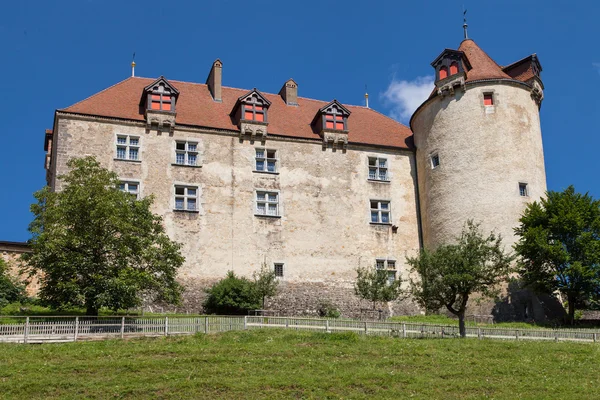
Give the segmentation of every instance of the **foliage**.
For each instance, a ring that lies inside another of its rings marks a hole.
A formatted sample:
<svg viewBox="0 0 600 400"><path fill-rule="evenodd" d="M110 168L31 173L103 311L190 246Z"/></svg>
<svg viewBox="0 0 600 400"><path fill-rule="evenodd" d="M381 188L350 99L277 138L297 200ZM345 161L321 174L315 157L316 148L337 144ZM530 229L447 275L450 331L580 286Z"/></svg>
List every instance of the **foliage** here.
<svg viewBox="0 0 600 400"><path fill-rule="evenodd" d="M476 293L483 298L496 296L499 291L499 284L507 280L512 269L513 256L504 253L501 237L493 233L486 237L479 231L479 226L471 221L467 221L456 244L443 245L432 251L423 249L417 257L407 257L407 262L412 268L411 272L417 273L419 280L411 280L411 291L415 300L428 311L436 311L444 307L458 317L461 336L465 337L465 312L470 296Z"/></svg>
<svg viewBox="0 0 600 400"><path fill-rule="evenodd" d="M67 164L70 169L68 174L60 177L65 186L62 191L52 192L47 187L35 193L38 203L30 206L35 218L29 228L32 235L30 242L33 252L25 256L31 275L38 274L41 284L39 295L44 302L54 308L85 307L88 314L95 315L102 306L114 310L136 307L144 300L178 304L183 289L175 280L177 270L185 260L180 253L180 245L170 240L166 234L160 217L151 212L152 196L137 200L132 196L118 189L119 181L117 175L104 168L91 156L79 159L71 159Z"/></svg>
<svg viewBox="0 0 600 400"><path fill-rule="evenodd" d="M253 273L254 284L258 295L262 300L262 304L261 308L264 309L265 307L265 299L276 295L278 290L278 285L279 283L275 274L274 270L270 269L265 263L263 263L260 270Z"/></svg>
<svg viewBox="0 0 600 400"><path fill-rule="evenodd" d="M520 238L515 246L516 252L521 256L520 273L526 286L544 293L551 293L558 291L567 297L569 322L574 323L575 308L586 302L593 301L600 296L600 201L594 199L588 194L576 193L574 187L570 186L562 192L548 191L547 197L528 205L520 220L520 226L514 230Z"/></svg>
<svg viewBox="0 0 600 400"><path fill-rule="evenodd" d="M25 285L9 274L7 263L2 259L0 259L0 308L5 306L10 303L15 302L24 301L26 298L25 289Z"/></svg>
<svg viewBox="0 0 600 400"><path fill-rule="evenodd" d="M360 267L356 269L357 275L357 279L354 285L355 294L362 299L373 302L373 309L375 309L378 302L387 302L396 300L401 296L402 292L401 285L402 281L398 278L392 283L388 282L387 270L379 270L374 266L370 268Z"/></svg>
<svg viewBox="0 0 600 400"><path fill-rule="evenodd" d="M338 319L341 315L341 314L337 307L330 301L326 300L322 300L319 302L318 309L318 313L320 317L325 318L333 318Z"/></svg>
<svg viewBox="0 0 600 400"><path fill-rule="evenodd" d="M233 271L228 271L226 277L213 285L212 287L206 290L208 296L203 305L205 312L209 314L234 315L239 315L246 314L250 310L259 309L261 304L261 297L256 288L254 282L242 277L237 277Z"/></svg>
<svg viewBox="0 0 600 400"><path fill-rule="evenodd" d="M440 399L583 399L598 398L594 388L600 387L600 375L597 371L598 351L597 346L574 343L537 341L465 340L425 340L328 333L314 333L266 329L260 329L220 334L131 340L97 341L29 346L0 343L0 397L12 399L141 398L278 399L302 398L311 399L357 399L362 398L385 399L419 398Z"/></svg>

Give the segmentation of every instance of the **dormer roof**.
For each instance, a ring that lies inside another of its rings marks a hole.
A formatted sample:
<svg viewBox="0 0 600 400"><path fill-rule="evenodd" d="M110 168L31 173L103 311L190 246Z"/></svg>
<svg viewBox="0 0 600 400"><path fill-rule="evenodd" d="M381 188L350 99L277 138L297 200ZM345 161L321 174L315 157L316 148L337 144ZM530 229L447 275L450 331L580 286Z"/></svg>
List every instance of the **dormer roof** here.
<svg viewBox="0 0 600 400"><path fill-rule="evenodd" d="M146 102L147 97L146 95L150 92L157 91L161 85L169 90L170 90L171 94L177 98L179 96L179 92L177 88L170 83L165 77L161 75L160 77L145 87L143 88L143 92L141 93L140 106L144 106Z"/></svg>
<svg viewBox="0 0 600 400"><path fill-rule="evenodd" d="M465 39L461 44L458 50L463 52L470 64L471 68L467 70L467 77L466 82L489 79L512 79L509 75L505 73L499 65L490 57L471 39Z"/></svg>

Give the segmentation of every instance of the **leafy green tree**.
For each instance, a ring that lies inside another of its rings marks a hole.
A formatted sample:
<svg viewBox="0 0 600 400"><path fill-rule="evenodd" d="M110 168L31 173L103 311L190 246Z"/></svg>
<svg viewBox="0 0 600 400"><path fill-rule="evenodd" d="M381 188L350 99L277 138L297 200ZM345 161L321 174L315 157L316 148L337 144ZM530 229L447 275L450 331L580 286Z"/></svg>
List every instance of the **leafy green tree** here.
<svg viewBox="0 0 600 400"><path fill-rule="evenodd" d="M9 274L7 263L2 259L0 259L0 308L10 303L24 301L26 298L25 289L25 285Z"/></svg>
<svg viewBox="0 0 600 400"><path fill-rule="evenodd" d="M562 192L548 191L547 197L528 205L520 220L520 226L514 230L520 238L515 247L516 251L521 258L520 273L525 285L537 291L550 294L558 291L567 297L569 322L573 325L575 317L575 308L585 302L596 299L600 293L600 201L594 199L588 194L576 193L574 187L570 186Z"/></svg>
<svg viewBox="0 0 600 400"><path fill-rule="evenodd" d="M242 277L237 277L233 271L228 271L226 277L213 285L212 287L206 290L208 296L203 304L204 311L210 314L233 315L239 315L246 314L250 310L254 310L260 308L261 302L261 296L257 290L254 282Z"/></svg>
<svg viewBox="0 0 600 400"><path fill-rule="evenodd" d="M276 277L274 270L270 269L265 263L263 263L260 270L253 273L254 284L258 295L259 295L262 300L262 309L266 308L265 307L265 299L276 295L278 290L278 285L279 283Z"/></svg>
<svg viewBox="0 0 600 400"><path fill-rule="evenodd" d="M432 251L423 249L417 257L407 257L407 262L412 268L411 272L417 273L419 280L411 280L411 291L414 299L428 311L438 310L444 307L459 318L459 330L461 337L466 337L465 319L465 313L469 299L472 295L477 293L481 298L498 296L500 289L499 285L507 280L513 270L512 263L514 257L505 253L502 244L502 238L492 233L486 237L481 233L478 225L469 220L465 225L461 234L456 244L443 245Z"/></svg>
<svg viewBox="0 0 600 400"><path fill-rule="evenodd" d="M357 275L357 279L354 284L354 291L357 296L373 303L373 310L375 310L378 303L393 301L398 299L402 294L401 283L403 282L399 278L391 283L388 280L388 271L379 269L374 266L372 267L359 267L356 269Z"/></svg>
<svg viewBox="0 0 600 400"><path fill-rule="evenodd" d="M177 270L184 262L178 243L171 241L165 232L161 218L150 211L153 200L151 196L138 200L130 194L119 190L118 176L104 168L92 156L68 161L70 172L60 177L65 185L63 191L53 192L46 187L34 194L39 203L30 206L35 218L29 228L32 235L30 244L33 251L24 257L31 275L38 274L41 283L40 298L54 309L76 306L85 307L88 315L97 315L100 308L104 307L115 310L139 306L144 300L175 304L180 301L182 287L175 281Z"/></svg>

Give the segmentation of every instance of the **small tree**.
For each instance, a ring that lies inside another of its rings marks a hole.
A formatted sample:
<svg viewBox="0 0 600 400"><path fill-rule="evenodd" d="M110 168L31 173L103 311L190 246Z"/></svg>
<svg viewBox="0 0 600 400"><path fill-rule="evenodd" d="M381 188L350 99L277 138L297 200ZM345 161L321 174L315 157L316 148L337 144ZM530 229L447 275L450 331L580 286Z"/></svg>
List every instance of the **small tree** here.
<svg viewBox="0 0 600 400"><path fill-rule="evenodd" d="M459 318L459 330L461 337L466 337L465 320L465 312L470 296L476 293L483 297L493 297L499 294L499 284L506 281L512 271L512 256L505 254L501 241L501 237L492 233L485 238L477 225L468 220L456 244L443 245L432 251L422 250L417 257L407 257L407 262L418 275L419 279L415 281L411 279L411 291L414 298L419 304L427 310L438 310L444 307Z"/></svg>
<svg viewBox="0 0 600 400"><path fill-rule="evenodd" d="M30 275L38 274L41 283L40 298L54 308L85 306L88 315L96 315L102 306L114 310L139 306L144 299L177 304L183 288L175 281L177 270L185 260L180 253L180 245L170 240L165 232L161 218L150 211L153 200L151 196L138 200L130 194L119 190L118 176L104 168L92 157L79 158L68 161L69 173L60 177L66 185L62 191L52 192L47 187L35 193L38 203L30 206L35 218L29 228L32 235L30 242L32 252L24 255Z"/></svg>
<svg viewBox="0 0 600 400"><path fill-rule="evenodd" d="M355 294L359 297L373 303L373 310L376 309L377 303L393 301L398 299L402 293L401 286L402 280L398 279L390 283L388 279L387 270L382 270L375 267L359 267L356 269L357 275L357 279L354 285Z"/></svg>
<svg viewBox="0 0 600 400"><path fill-rule="evenodd" d="M213 285L212 287L206 290L208 296L203 304L205 312L211 314L236 315L247 314L249 310L257 309L260 307L261 297L256 289L256 285L251 281L243 277L237 277L233 271L228 271L226 277Z"/></svg>
<svg viewBox="0 0 600 400"><path fill-rule="evenodd" d="M566 296L568 304L568 317L570 324L574 323L576 306L597 298L600 293L600 202L587 194L576 193L574 187L571 186L562 192L549 191L546 198L529 204L520 221L520 225L515 231L520 238L515 247L517 253L521 256L520 273L525 285L537 291L549 294L558 291Z"/></svg>
<svg viewBox="0 0 600 400"><path fill-rule="evenodd" d="M257 293L262 300L262 309L266 308L265 307L265 299L276 295L278 290L278 281L274 271L268 267L266 263L263 263L260 270L253 273L254 282Z"/></svg>
<svg viewBox="0 0 600 400"><path fill-rule="evenodd" d="M7 263L2 259L0 259L0 308L10 303L16 302L20 302L26 299L25 290L25 285L9 274Z"/></svg>

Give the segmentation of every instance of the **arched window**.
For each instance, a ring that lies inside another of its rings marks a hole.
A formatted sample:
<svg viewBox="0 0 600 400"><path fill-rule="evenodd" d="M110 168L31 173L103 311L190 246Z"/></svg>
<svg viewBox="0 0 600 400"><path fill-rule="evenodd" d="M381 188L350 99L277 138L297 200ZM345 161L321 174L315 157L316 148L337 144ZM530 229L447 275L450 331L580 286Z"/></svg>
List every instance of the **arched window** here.
<svg viewBox="0 0 600 400"><path fill-rule="evenodd" d="M325 114L325 128L328 129L345 130L345 125L344 116L341 110L334 105L328 109Z"/></svg>
<svg viewBox="0 0 600 400"><path fill-rule="evenodd" d="M266 122L267 119L266 116L267 109L262 99L255 93L251 96L246 98L243 102L243 119L246 120L262 122Z"/></svg>
<svg viewBox="0 0 600 400"><path fill-rule="evenodd" d="M172 94L170 89L162 82L153 89L151 93L151 100L149 109L155 110L172 111L174 110L174 98Z"/></svg>
<svg viewBox="0 0 600 400"><path fill-rule="evenodd" d="M452 75L457 74L459 70L458 67L458 63L455 61L451 63L450 68L450 75Z"/></svg>
<svg viewBox="0 0 600 400"><path fill-rule="evenodd" d="M440 80L445 78L448 77L448 68L446 66L442 66L439 70L439 78Z"/></svg>

